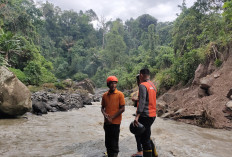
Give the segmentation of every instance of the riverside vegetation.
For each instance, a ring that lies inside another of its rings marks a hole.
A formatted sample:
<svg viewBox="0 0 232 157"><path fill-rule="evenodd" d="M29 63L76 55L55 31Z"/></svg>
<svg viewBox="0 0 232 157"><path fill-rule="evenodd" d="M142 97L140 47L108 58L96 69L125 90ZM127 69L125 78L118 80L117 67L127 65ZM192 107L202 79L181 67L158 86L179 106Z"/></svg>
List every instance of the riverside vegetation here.
<svg viewBox="0 0 232 157"><path fill-rule="evenodd" d="M30 0L1 0L0 5L0 65L10 67L10 70L26 85L40 86L49 84L58 88L64 88L63 80L70 78L75 81L81 81L89 77L95 83L96 87L101 87L105 86L105 78L110 75L116 75L119 79L118 87L121 90L132 89L135 85L135 77L141 68L149 68L157 84L159 94L162 94L175 87L184 86L190 86L194 78L196 69L201 65L208 68L209 72L203 73L207 75L212 73L216 70L221 68L231 54L232 34L232 4L231 0L209 0L207 1L197 0L192 7L187 8L184 0L182 4L178 6L181 11L175 21L169 22L158 22L156 18L150 15L146 14L140 16L135 19L131 18L124 22L119 18L113 21L107 21L103 16L99 17L93 10L82 11L76 12L72 10L63 10L49 2L42 3L36 3ZM94 28L92 22L97 20L100 24L98 28ZM204 94L208 95L208 86Z"/></svg>

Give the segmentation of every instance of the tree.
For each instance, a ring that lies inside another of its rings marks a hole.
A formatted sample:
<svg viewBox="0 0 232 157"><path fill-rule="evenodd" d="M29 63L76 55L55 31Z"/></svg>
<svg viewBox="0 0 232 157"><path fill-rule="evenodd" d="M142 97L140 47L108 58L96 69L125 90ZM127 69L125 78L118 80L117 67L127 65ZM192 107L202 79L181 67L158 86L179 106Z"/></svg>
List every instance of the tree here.
<svg viewBox="0 0 232 157"><path fill-rule="evenodd" d="M17 40L17 37L10 32L6 32L6 34L1 28L0 30L0 52L4 54L5 54L5 59L8 63L9 58L9 54L12 53L20 54L19 53L21 52L20 41L21 40Z"/></svg>

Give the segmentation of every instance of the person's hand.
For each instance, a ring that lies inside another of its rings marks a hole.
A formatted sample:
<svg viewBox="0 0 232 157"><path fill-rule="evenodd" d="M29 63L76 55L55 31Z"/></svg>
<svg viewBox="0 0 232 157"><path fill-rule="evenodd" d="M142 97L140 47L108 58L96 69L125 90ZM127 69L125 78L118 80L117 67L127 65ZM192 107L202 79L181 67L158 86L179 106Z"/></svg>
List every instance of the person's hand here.
<svg viewBox="0 0 232 157"><path fill-rule="evenodd" d="M112 123L113 118L110 116L109 115L107 119L110 124Z"/></svg>
<svg viewBox="0 0 232 157"><path fill-rule="evenodd" d="M109 115L105 113L103 113L104 116L107 120L109 116Z"/></svg>
<svg viewBox="0 0 232 157"><path fill-rule="evenodd" d="M105 118L107 124L112 124L112 117L107 114L107 116Z"/></svg>
<svg viewBox="0 0 232 157"><path fill-rule="evenodd" d="M138 117L136 115L133 125L138 127Z"/></svg>

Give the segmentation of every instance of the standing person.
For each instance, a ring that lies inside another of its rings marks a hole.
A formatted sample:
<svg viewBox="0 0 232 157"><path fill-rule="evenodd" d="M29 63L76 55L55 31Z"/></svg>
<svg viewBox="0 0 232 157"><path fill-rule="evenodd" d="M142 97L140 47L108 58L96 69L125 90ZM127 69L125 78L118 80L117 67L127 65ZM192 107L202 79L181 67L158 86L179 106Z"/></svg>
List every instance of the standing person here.
<svg viewBox="0 0 232 157"><path fill-rule="evenodd" d="M101 106L102 104L102 106L101 110L104 117L104 121L105 139L105 144L107 151L108 157L116 157L118 156L119 148L118 141L119 143L120 126L122 118L122 114L125 110L125 105L124 94L116 89L117 84L118 80L115 76L109 76L107 79L107 86L109 87L109 91L103 94L102 101Z"/></svg>
<svg viewBox="0 0 232 157"><path fill-rule="evenodd" d="M130 157L142 157L143 155L143 151L141 141L141 139L139 135L135 135L136 142L137 146L137 153L134 154ZM137 107L138 103L138 97L136 98L132 98L132 100L134 103L134 107ZM139 73L136 77L137 84L139 87L140 84ZM136 117L136 114L135 115Z"/></svg>
<svg viewBox="0 0 232 157"><path fill-rule="evenodd" d="M145 129L145 131L140 135L143 148L143 157L152 157L152 143L150 138L151 134L151 127L156 117L156 95L157 91L155 86L150 80L150 71L147 69L142 69L141 71L140 69L140 74L139 76L141 84L139 86L139 101L138 105L137 112L134 122L134 125L138 126L138 122L139 122L144 125Z"/></svg>

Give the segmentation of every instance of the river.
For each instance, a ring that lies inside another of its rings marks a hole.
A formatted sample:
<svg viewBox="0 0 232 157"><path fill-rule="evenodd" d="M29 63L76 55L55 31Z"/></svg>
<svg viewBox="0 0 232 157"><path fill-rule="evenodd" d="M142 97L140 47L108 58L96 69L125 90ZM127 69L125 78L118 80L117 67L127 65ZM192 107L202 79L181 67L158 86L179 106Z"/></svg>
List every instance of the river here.
<svg viewBox="0 0 232 157"><path fill-rule="evenodd" d="M38 116L28 113L23 117L16 119L0 119L0 156L3 157L83 157L102 157L105 150L104 143L103 117L100 111L100 106L99 103L76 110L65 112L50 113L42 116ZM232 131L212 129L203 128L174 121L157 118L152 127L152 137L155 141L159 157L232 157ZM126 106L126 110L123 114L123 118L121 126L120 141L120 150L119 157L129 157L131 154L136 152L135 138L129 131L129 123L135 118L131 115L135 112L135 108L131 106Z"/></svg>

